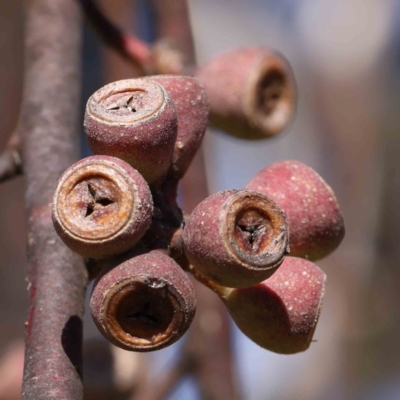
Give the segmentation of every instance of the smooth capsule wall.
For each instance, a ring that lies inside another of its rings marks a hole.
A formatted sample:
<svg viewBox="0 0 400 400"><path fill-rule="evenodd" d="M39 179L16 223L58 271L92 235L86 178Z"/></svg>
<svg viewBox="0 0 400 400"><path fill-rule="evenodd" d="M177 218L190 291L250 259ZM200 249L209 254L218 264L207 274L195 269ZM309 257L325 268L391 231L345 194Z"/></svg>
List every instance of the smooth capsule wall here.
<svg viewBox="0 0 400 400"><path fill-rule="evenodd" d="M274 352L284 354L293 354L307 350L311 343L318 320L325 291L326 276L323 271L311 262L300 258L286 257L279 269L271 278L251 287L234 289L225 297L224 301L235 323L243 333L260 346Z"/></svg>
<svg viewBox="0 0 400 400"><path fill-rule="evenodd" d="M313 169L298 161L289 160L276 163L265 168L255 175L246 186L246 188L257 191L273 199L284 212L289 225L290 235L290 254L297 257L301 257L312 260L317 260L327 256L336 249L344 238L345 230L344 221L338 202L332 189Z"/></svg>
<svg viewBox="0 0 400 400"><path fill-rule="evenodd" d="M159 75L146 78L159 83L167 90L174 102L178 120L178 130L171 167L170 166L169 175L176 179L180 179L184 176L200 146L207 126L209 109L208 98L204 87L199 80L188 76Z"/></svg>

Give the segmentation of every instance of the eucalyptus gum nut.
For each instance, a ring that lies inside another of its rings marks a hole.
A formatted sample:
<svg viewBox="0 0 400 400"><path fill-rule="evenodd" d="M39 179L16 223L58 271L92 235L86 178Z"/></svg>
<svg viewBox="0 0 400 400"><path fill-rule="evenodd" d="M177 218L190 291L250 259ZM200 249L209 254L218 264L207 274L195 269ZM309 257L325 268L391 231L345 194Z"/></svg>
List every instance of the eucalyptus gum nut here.
<svg viewBox="0 0 400 400"><path fill-rule="evenodd" d="M151 193L147 183L141 175L127 163L117 158L105 156L93 156L81 160L66 170L59 180L53 199L52 208L53 223L56 231L65 244L74 251L85 257L92 258L104 258L111 257L126 251L136 244L143 236L149 227L152 219L153 205Z"/></svg>
<svg viewBox="0 0 400 400"><path fill-rule="evenodd" d="M325 290L326 276L323 271L311 262L300 258L286 257L277 272L270 278L261 283L247 288L233 289L225 296L224 301L234 321L241 331L259 346L274 352L284 354L293 354L307 350L311 343L321 310Z"/></svg>
<svg viewBox="0 0 400 400"><path fill-rule="evenodd" d="M184 228L183 239L184 252L190 263L207 278L223 286L232 287L244 287L260 282L273 274L282 262L288 251L288 228L283 213L274 202L267 197L257 192L246 190L229 190L214 194L206 199L197 206L188 219Z"/></svg>
<svg viewBox="0 0 400 400"><path fill-rule="evenodd" d="M174 102L178 120L178 132L171 166L169 174L178 179L182 178L186 172L200 146L207 126L209 107L207 95L204 87L199 80L188 76L160 75L146 78L158 82L167 90Z"/></svg>
<svg viewBox="0 0 400 400"><path fill-rule="evenodd" d="M177 341L188 329L195 314L196 302L193 284L183 270L177 265L175 261L160 251L155 250L148 253L138 255L109 270L102 273L95 282L90 301L91 313L96 325L102 334L113 344L126 350L145 352L157 350L168 346Z"/></svg>
<svg viewBox="0 0 400 400"><path fill-rule="evenodd" d="M171 164L177 133L177 118L173 103L167 91L158 83L150 80L142 79L127 79L108 84L94 93L87 102L84 125L90 147L95 154L102 154L117 157L125 161L138 170L150 185L157 186L162 182Z"/></svg>
<svg viewBox="0 0 400 400"><path fill-rule="evenodd" d="M249 47L247 48L239 48L219 55L198 69L195 75L205 86L210 104L210 121L216 127L234 136L250 140L262 139L276 135L286 128L293 118L296 102L296 86L293 74L289 65L283 57L262 48Z"/></svg>
<svg viewBox="0 0 400 400"><path fill-rule="evenodd" d="M339 246L345 235L344 221L336 198L332 189L314 170L300 162L291 160L275 163L262 170L251 179L246 188L260 192L275 201L284 212L290 229L290 248L292 256L301 257L313 260L317 260L327 256Z"/></svg>

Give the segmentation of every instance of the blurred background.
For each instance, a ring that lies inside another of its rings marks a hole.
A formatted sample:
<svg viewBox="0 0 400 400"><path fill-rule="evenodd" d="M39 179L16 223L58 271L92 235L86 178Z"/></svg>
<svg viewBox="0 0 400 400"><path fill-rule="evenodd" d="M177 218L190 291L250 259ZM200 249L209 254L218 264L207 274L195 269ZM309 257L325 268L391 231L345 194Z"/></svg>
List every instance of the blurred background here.
<svg viewBox="0 0 400 400"><path fill-rule="evenodd" d="M399 166L400 144L400 0L190 0L190 10L199 64L206 61L219 52L237 47L258 45L278 50L290 61L297 81L299 94L297 115L291 127L278 137L260 142L247 142L229 137L221 132L208 131L204 143L208 182L210 193L226 189L243 187L253 175L268 164L285 159L297 159L314 168L334 188L345 218L347 234L340 248L327 259L317 263L328 274L328 286L319 323L314 338L318 340L304 353L291 356L276 355L260 348L245 337L232 325L232 348L238 384L245 400L334 400L338 399L393 400L400 398L400 292L398 288L400 284L400 170ZM24 323L26 314L24 179L18 178L0 186L0 400L17 400L22 371ZM181 343L146 357L109 349L98 335L88 314L85 322L86 354L85 381L94 392L103 390L112 380L124 391L165 370L179 349ZM0 149L4 146L17 121L22 85L22 55L23 33L22 0L0 0ZM132 76L132 69L111 51L105 50L91 31L84 27L82 111L90 94L107 82ZM152 40L151 20L144 0L101 0L100 4L114 22L148 40ZM198 399L195 382L187 378L170 394L169 399ZM82 134L83 155L89 154ZM114 363L112 375L107 370Z"/></svg>

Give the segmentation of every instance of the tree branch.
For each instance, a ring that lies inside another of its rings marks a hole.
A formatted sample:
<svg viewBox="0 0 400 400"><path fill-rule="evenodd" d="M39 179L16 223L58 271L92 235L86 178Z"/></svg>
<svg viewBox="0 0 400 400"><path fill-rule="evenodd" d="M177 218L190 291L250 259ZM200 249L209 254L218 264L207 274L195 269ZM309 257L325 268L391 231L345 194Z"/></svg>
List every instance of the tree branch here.
<svg viewBox="0 0 400 400"><path fill-rule="evenodd" d="M22 159L27 180L26 201L28 225L28 266L27 275L29 295L29 310L27 323L25 361L22 394L22 399L83 399L81 375L82 363L82 320L85 290L87 282L87 273L82 259L68 250L55 233L51 219L50 203L59 177L63 171L75 161L78 155L78 143L77 128L79 104L80 64L79 58L81 30L79 8L74 2L62 0L28 0L24 3L26 8L25 49L25 86L18 130L22 138Z"/></svg>

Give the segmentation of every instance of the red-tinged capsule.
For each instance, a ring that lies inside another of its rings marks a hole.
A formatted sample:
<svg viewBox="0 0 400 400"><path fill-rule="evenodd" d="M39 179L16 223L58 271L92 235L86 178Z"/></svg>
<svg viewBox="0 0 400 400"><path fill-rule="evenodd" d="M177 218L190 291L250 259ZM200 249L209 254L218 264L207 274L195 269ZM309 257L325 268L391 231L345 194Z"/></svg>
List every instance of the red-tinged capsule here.
<svg viewBox="0 0 400 400"><path fill-rule="evenodd" d="M184 251L190 263L209 279L223 286L234 287L244 287L260 282L273 274L282 262L288 250L288 228L283 213L275 203L267 197L257 192L246 190L229 190L214 194L206 199L197 206L186 223L183 236Z"/></svg>
<svg viewBox="0 0 400 400"><path fill-rule="evenodd" d="M159 75L146 78L155 81L159 83L167 90L174 102L178 120L178 131L171 167L169 173L174 179L181 179L185 174L201 144L206 128L208 121L209 104L206 92L200 81L192 77L186 76L164 75Z"/></svg>
<svg viewBox="0 0 400 400"><path fill-rule="evenodd" d="M155 186L161 183L171 165L177 133L177 118L173 103L167 91L158 83L150 80L142 79L129 79L111 83L96 91L89 99L87 103L84 124L90 148L96 154L113 156L122 159L138 170L150 185Z"/></svg>
<svg viewBox="0 0 400 400"><path fill-rule="evenodd" d="M305 258L312 260L317 260L327 256L337 248L343 239L345 233L344 220L337 200L331 187L311 168L298 161L284 161L270 165L254 176L245 188L257 191L271 198L284 212L289 226L290 236L290 255Z"/></svg>
<svg viewBox="0 0 400 400"><path fill-rule="evenodd" d="M224 301L235 323L243 333L260 346L274 352L284 354L293 354L307 350L311 343L321 310L325 290L326 276L323 271L311 262L300 258L286 257L279 269L271 278L251 287L237 289L233 289L225 295Z"/></svg>
<svg viewBox="0 0 400 400"><path fill-rule="evenodd" d="M170 257L159 251L152 251L148 253L138 255L110 270L101 273L95 282L90 302L91 311L95 324L103 335L115 345L127 350L145 352L157 350L170 345L176 341L187 331L195 315L196 302L193 284L181 268Z"/></svg>
<svg viewBox="0 0 400 400"><path fill-rule="evenodd" d="M261 139L276 135L285 129L291 121L295 112L296 94L295 81L288 63L280 56L262 48L251 47L237 49L218 55L196 71L196 76L205 86L210 101L210 121L216 127L234 136L246 139Z"/></svg>

